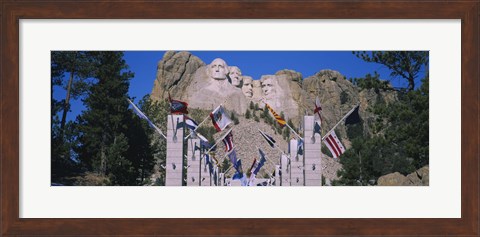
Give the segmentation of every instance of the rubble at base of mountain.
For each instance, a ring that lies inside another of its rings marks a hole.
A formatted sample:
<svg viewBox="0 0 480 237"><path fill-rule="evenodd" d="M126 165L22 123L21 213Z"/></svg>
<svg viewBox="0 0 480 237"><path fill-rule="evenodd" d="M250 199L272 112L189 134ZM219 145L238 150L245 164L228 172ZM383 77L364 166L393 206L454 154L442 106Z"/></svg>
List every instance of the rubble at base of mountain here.
<svg viewBox="0 0 480 237"><path fill-rule="evenodd" d="M377 182L378 186L429 186L429 166L427 165L412 173L405 176L397 172L385 175L380 177Z"/></svg>

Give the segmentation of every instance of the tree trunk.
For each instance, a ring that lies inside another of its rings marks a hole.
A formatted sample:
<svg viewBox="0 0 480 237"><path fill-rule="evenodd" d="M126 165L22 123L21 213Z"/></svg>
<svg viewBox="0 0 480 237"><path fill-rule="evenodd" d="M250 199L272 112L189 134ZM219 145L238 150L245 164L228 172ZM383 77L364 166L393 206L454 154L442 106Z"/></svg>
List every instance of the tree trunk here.
<svg viewBox="0 0 480 237"><path fill-rule="evenodd" d="M70 70L70 76L67 88L67 92L63 110L62 120L61 121L60 134L61 136L60 137L63 141L64 134L64 130L66 122L66 117L70 106L69 105L69 104L71 89L73 82L75 71L75 63L78 53L79 52L75 52L72 64Z"/></svg>
<svg viewBox="0 0 480 237"><path fill-rule="evenodd" d="M71 87L73 82L74 75L74 71L73 70L70 72L70 76L67 88L67 92L65 102L63 108L63 113L61 123L60 132L61 132L60 136L63 141L64 134L64 130L66 122L66 119L67 113L69 109L69 104Z"/></svg>
<svg viewBox="0 0 480 237"><path fill-rule="evenodd" d="M413 91L415 86L414 78L413 77L409 77L408 80L409 84L408 89L408 91Z"/></svg>

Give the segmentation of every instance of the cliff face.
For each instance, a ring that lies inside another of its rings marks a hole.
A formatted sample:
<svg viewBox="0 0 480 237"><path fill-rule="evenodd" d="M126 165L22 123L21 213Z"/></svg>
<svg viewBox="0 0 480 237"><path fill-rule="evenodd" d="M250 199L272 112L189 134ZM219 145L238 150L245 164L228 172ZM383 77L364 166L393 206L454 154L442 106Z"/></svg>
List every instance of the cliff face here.
<svg viewBox="0 0 480 237"><path fill-rule="evenodd" d="M308 94L305 103L306 108L311 108L317 96L321 99L323 121L322 124L323 133L327 132L349 111L358 104L360 105L359 114L363 121L363 130L370 135L370 126L374 119L373 114L368 110L379 102L385 102L389 103L397 100L397 94L393 91L386 92L382 91L377 92L373 89L367 90L362 90L353 85L350 81L346 80L342 74L337 71L328 70L322 70L312 76L308 77L303 80L303 91ZM341 138L348 149L350 143L347 136L345 126L337 126L336 132Z"/></svg>
<svg viewBox="0 0 480 237"><path fill-rule="evenodd" d="M176 99L184 99L183 96L187 94L182 91L193 82L193 76L199 68L205 66L205 63L195 56L188 52L179 52L168 51L164 55L162 60L157 65L157 71L151 95L151 98L155 100L160 100L168 97L167 93L170 89L170 93L175 96Z"/></svg>

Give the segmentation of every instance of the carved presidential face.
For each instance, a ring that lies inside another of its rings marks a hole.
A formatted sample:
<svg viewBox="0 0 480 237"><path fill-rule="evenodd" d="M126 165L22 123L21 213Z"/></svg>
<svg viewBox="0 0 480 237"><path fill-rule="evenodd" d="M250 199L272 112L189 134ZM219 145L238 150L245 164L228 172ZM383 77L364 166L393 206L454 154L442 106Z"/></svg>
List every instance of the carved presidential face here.
<svg viewBox="0 0 480 237"><path fill-rule="evenodd" d="M228 73L228 67L226 63L223 59L217 58L216 58L208 65L208 69L209 75L210 77L216 80L225 80Z"/></svg>
<svg viewBox="0 0 480 237"><path fill-rule="evenodd" d="M276 91L274 83L274 79L275 80L273 76L262 76L261 80L261 84L262 92L266 99L273 98L273 95L274 97Z"/></svg>
<svg viewBox="0 0 480 237"><path fill-rule="evenodd" d="M229 67L229 75L228 73L230 80L231 78L231 84L237 87L239 87L241 83L242 79L242 75L241 71L238 67L234 66L230 66L232 67Z"/></svg>
<svg viewBox="0 0 480 237"><path fill-rule="evenodd" d="M253 81L252 77L248 76L244 76L243 79L242 91L244 95L248 98L254 97L253 96Z"/></svg>

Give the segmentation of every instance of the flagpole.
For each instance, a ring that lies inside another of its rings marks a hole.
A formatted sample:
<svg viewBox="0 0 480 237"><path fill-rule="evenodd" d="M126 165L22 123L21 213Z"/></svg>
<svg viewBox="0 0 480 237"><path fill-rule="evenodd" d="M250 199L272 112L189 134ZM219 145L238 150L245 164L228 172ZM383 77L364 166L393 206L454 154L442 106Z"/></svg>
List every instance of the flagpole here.
<svg viewBox="0 0 480 237"><path fill-rule="evenodd" d="M223 137L222 135L222 138L217 140L215 144L206 152L204 153L209 153L215 146L229 134L233 129L232 127L229 131L228 129L228 133L227 131ZM206 154L204 154L201 159L203 159L205 155Z"/></svg>
<svg viewBox="0 0 480 237"><path fill-rule="evenodd" d="M297 133L296 133L294 129L289 126L288 123L285 123L285 124L297 137L303 141L303 138Z"/></svg>
<svg viewBox="0 0 480 237"><path fill-rule="evenodd" d="M222 158L222 163L224 161L226 157L232 153L236 147L237 146L233 146L232 150L226 153Z"/></svg>
<svg viewBox="0 0 480 237"><path fill-rule="evenodd" d="M298 135L293 128L290 127L286 121L285 120L285 125L299 138L302 140L304 139ZM266 105L269 105L266 103L266 99L262 97L261 101ZM269 109L272 110L274 109Z"/></svg>
<svg viewBox="0 0 480 237"><path fill-rule="evenodd" d="M275 142L273 142L270 138L266 137L267 140L272 143L275 147L276 148L284 155L286 155L286 153L282 150L281 149ZM259 129L257 130L259 131L264 134L265 134L264 132Z"/></svg>
<svg viewBox="0 0 480 237"><path fill-rule="evenodd" d="M339 121L337 123L333 128L329 130L329 132L327 132L327 135L326 134L323 138L322 136L322 141L325 140L325 139L330 132L335 129L339 124L353 112L358 105L356 106L352 109Z"/></svg>
<svg viewBox="0 0 480 237"><path fill-rule="evenodd" d="M199 124L198 125L195 129L184 138L185 140L189 138L205 121L207 121L210 116L210 114ZM226 100L222 102L219 106L224 105L227 101L227 99L224 99Z"/></svg>
<svg viewBox="0 0 480 237"><path fill-rule="evenodd" d="M131 100L127 98L128 101L134 108L135 109L139 112L144 116L145 116L144 120L146 118L149 123L150 121L150 123L156 131L166 139L166 137L162 131L145 115Z"/></svg>
<svg viewBox="0 0 480 237"><path fill-rule="evenodd" d="M266 160L267 161L273 164L273 165L277 165L271 161L266 155L265 153L264 156ZM261 149L257 146L256 145L257 150L259 150Z"/></svg>

